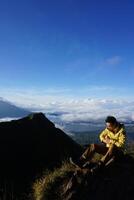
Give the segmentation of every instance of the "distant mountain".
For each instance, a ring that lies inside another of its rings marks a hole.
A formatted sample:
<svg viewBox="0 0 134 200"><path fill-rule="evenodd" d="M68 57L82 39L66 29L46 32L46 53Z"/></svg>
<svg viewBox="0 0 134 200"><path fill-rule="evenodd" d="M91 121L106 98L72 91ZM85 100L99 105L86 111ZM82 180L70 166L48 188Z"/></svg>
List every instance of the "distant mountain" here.
<svg viewBox="0 0 134 200"><path fill-rule="evenodd" d="M46 118L44 114L40 113L34 113L18 120L13 120L9 122L0 122L0 153L1 157L0 172L0 177L3 176L3 179L9 179L16 183L17 187L21 185L21 189L26 186L25 182L30 180L35 177L39 173L46 168L50 168L60 165L63 160L71 156L78 156L81 152L82 148L60 129L56 128L54 124Z"/></svg>
<svg viewBox="0 0 134 200"><path fill-rule="evenodd" d="M16 106L9 102L4 100L1 98L0 99L0 118L13 117L23 117L29 114L31 112L27 110Z"/></svg>

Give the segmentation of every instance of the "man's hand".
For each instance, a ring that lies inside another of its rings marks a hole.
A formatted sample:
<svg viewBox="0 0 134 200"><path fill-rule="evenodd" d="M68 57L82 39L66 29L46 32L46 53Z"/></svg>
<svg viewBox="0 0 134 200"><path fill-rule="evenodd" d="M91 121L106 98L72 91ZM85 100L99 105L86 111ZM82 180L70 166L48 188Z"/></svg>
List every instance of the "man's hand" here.
<svg viewBox="0 0 134 200"><path fill-rule="evenodd" d="M106 135L103 140L104 143L109 144L111 142L110 138Z"/></svg>

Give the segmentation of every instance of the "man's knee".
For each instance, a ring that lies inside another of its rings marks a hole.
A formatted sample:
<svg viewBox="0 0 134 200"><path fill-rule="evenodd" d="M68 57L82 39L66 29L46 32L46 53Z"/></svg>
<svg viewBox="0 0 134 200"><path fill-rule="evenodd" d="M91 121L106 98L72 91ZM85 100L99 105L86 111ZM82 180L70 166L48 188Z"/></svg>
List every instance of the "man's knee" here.
<svg viewBox="0 0 134 200"><path fill-rule="evenodd" d="M81 158L85 158L83 159L87 158L87 157L90 153L94 152L96 147L95 148L95 144L90 144L86 149L82 155Z"/></svg>
<svg viewBox="0 0 134 200"><path fill-rule="evenodd" d="M96 149L96 145L93 143L91 144L86 148L85 153L87 152L91 152L95 150Z"/></svg>
<svg viewBox="0 0 134 200"><path fill-rule="evenodd" d="M116 155L117 150L118 150L116 146L113 144L109 147L108 152L108 153L110 156L114 155L112 156Z"/></svg>

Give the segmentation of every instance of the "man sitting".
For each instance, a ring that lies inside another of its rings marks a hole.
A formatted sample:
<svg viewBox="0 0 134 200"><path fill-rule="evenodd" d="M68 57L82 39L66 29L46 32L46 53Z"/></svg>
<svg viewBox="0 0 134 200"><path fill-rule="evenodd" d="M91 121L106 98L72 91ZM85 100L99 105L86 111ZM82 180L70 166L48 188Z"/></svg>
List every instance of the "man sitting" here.
<svg viewBox="0 0 134 200"><path fill-rule="evenodd" d="M88 148L85 151L77 162L76 164L82 167L86 166L87 162L91 161L91 160L96 152L97 153L104 155L103 156L100 160L95 166L91 168L91 172L93 172L97 170L102 166L103 166L107 163L112 159L114 160L115 159L119 157L122 153L124 149L126 138L125 128L124 125L118 122L115 117L111 116L108 116L105 121L106 123L106 127L101 133L99 137L101 141L104 144L90 144Z"/></svg>

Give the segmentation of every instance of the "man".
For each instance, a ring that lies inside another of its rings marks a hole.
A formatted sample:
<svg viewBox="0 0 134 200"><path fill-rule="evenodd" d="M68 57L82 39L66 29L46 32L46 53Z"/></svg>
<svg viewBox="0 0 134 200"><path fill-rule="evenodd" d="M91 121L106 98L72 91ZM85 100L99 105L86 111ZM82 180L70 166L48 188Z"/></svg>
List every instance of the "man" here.
<svg viewBox="0 0 134 200"><path fill-rule="evenodd" d="M113 160L117 158L121 155L124 150L126 138L125 128L124 125L118 122L115 117L111 116L108 116L105 121L106 123L106 127L101 133L99 137L101 141L104 144L91 144L85 151L77 162L76 164L81 167L85 167L87 163L87 160L89 164L89 160L90 162L94 155L94 153L98 153L103 155L103 156L100 160L91 170L93 172L97 170L108 163L112 158Z"/></svg>

